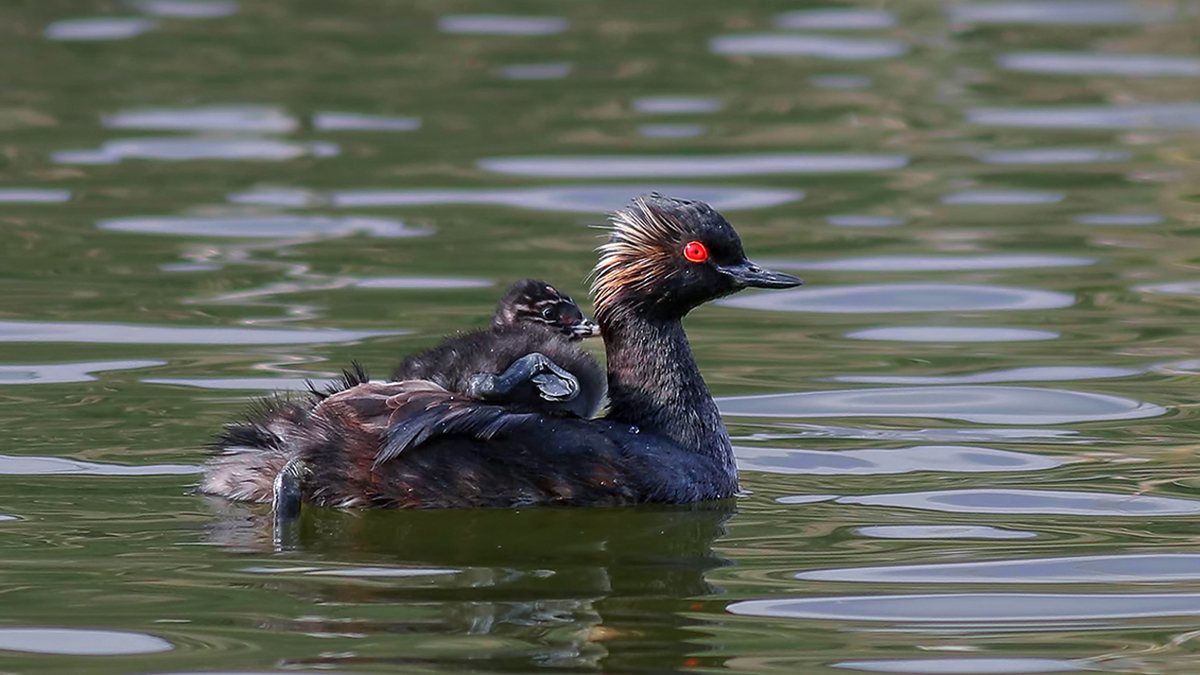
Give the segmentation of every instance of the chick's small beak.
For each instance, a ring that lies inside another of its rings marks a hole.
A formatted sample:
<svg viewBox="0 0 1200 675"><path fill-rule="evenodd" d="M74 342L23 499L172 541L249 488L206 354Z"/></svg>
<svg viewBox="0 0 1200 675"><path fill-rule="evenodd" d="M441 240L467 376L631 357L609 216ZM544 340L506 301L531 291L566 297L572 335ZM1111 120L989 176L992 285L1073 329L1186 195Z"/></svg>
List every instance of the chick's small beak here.
<svg viewBox="0 0 1200 675"><path fill-rule="evenodd" d="M741 288L754 287L778 289L789 288L801 285L803 281L795 276L766 269L748 260L743 260L742 262L734 265L722 266L717 268L723 273L733 278Z"/></svg>
<svg viewBox="0 0 1200 675"><path fill-rule="evenodd" d="M585 317L577 323L570 327L570 334L572 338L581 339L592 337L596 337L600 335L600 329L598 325Z"/></svg>

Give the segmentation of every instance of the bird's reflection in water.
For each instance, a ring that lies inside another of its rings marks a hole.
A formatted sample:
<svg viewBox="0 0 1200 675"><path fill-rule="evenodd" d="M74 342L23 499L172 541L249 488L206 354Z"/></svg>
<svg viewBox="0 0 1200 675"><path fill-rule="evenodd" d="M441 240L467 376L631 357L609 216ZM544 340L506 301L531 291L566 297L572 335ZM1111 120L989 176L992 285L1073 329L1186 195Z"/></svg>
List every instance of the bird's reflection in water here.
<svg viewBox="0 0 1200 675"><path fill-rule="evenodd" d="M319 607L369 608L370 620L328 620L306 617L273 628L306 633L355 634L379 641L370 650L288 661L293 666L349 667L356 664L405 664L452 670L466 668L513 672L545 667L550 669L669 670L698 663L697 619L687 617L703 607L703 597L721 592L705 580L705 571L731 563L711 550L735 511L733 501L686 506L624 508L344 512L330 509L306 509L286 538L287 552L269 579L277 590ZM211 540L230 548L259 551L272 550L271 515L259 508L213 502L223 515L209 531ZM380 620L380 606L394 608L395 620ZM472 639L487 640L487 648L472 649Z"/></svg>

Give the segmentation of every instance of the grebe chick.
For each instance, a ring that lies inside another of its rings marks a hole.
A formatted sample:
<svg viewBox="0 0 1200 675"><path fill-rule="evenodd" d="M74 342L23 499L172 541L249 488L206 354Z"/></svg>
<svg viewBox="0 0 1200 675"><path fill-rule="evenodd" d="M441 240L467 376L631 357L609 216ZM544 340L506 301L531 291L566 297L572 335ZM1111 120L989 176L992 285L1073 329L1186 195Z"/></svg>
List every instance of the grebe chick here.
<svg viewBox="0 0 1200 675"><path fill-rule="evenodd" d="M305 501L318 506L434 508L684 503L732 497L738 486L732 447L720 416L691 353L680 321L694 307L749 287L788 288L801 284L800 279L760 268L746 259L739 238L727 221L706 204L651 195L614 214L609 242L601 246L593 283L596 313L608 354L609 410L604 418L591 420L514 411L493 404L468 400L425 381L363 383L329 396L313 409L285 444L284 454L301 459L310 472L300 486ZM469 432L451 431L378 464L375 459L408 433L406 423L426 410L453 410ZM234 498L247 493L271 494L271 471L235 472L209 462L205 491ZM475 435L485 419L491 439ZM225 480L212 480L223 471Z"/></svg>
<svg viewBox="0 0 1200 675"><path fill-rule="evenodd" d="M493 316L491 327L450 338L434 348L408 357L392 374L392 381L427 380L448 391L481 401L510 405L518 409L549 413L564 413L586 418L594 416L600 407L606 388L604 372L594 358L582 351L574 342L599 334L598 326L587 318L570 297L542 280L527 279L515 283L500 301Z"/></svg>

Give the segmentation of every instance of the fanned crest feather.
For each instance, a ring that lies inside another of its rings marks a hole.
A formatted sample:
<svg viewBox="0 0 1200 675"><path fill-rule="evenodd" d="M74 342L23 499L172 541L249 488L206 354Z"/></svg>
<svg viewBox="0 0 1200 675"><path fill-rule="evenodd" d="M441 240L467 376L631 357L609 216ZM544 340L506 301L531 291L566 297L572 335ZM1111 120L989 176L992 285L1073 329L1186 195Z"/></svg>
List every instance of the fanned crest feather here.
<svg viewBox="0 0 1200 675"><path fill-rule="evenodd" d="M600 258L593 272L592 292L597 319L611 315L622 306L622 298L651 296L652 286L673 275L675 269L668 261L676 246L688 235L687 227L664 210L655 208L651 202L663 198L653 193L645 197L637 197L630 206L615 212L610 218L609 241L597 248Z"/></svg>

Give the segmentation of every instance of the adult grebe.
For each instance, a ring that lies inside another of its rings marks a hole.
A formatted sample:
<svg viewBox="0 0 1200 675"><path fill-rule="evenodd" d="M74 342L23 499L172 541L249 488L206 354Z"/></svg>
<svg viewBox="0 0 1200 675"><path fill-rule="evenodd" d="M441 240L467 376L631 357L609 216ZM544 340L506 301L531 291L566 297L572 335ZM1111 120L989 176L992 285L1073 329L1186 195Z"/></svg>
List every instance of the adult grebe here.
<svg viewBox="0 0 1200 675"><path fill-rule="evenodd" d="M788 288L802 283L795 277L762 269L745 258L740 239L728 222L705 203L650 195L615 213L609 242L601 246L593 284L597 318L607 349L610 410L604 419L590 420L549 416L466 399L428 381L366 382L328 396L296 422L296 433L275 450L272 461L251 460L257 471L230 470L238 461L218 456L208 464L203 491L236 499L256 494L269 499L277 473L294 457L305 469L298 486L306 502L319 506L423 508L678 503L727 498L737 493L736 466L727 432L690 351L680 320L694 307L749 287ZM411 442L413 421L426 426L429 412L452 421L440 429L441 436L397 455L394 446Z"/></svg>

